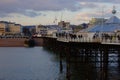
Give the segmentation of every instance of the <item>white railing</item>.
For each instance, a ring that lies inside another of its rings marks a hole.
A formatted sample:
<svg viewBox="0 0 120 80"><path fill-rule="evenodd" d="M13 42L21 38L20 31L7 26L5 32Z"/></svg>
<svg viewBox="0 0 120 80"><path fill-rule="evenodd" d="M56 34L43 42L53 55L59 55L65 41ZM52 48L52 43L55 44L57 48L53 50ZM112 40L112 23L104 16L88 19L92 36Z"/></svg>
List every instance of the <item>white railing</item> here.
<svg viewBox="0 0 120 80"><path fill-rule="evenodd" d="M98 39L93 39L85 37L81 38L72 38L68 37L70 38L62 37L58 37L57 39L58 41L69 42L100 42L100 40Z"/></svg>
<svg viewBox="0 0 120 80"><path fill-rule="evenodd" d="M120 44L120 40L116 39L118 38L114 39L110 40L111 39L105 39L107 40L98 38L95 39L86 37L80 38L74 38L76 39L72 38L68 37L69 38L63 37L58 37L57 39L58 41L67 42L97 42L107 44L113 43L111 44L118 44L116 43Z"/></svg>

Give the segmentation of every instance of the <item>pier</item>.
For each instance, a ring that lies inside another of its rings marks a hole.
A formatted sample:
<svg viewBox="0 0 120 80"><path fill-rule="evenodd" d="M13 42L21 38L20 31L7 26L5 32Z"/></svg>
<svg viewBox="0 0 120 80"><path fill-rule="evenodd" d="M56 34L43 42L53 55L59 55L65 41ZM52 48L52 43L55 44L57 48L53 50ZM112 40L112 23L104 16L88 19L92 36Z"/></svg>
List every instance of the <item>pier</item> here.
<svg viewBox="0 0 120 80"><path fill-rule="evenodd" d="M44 47L46 47L52 50L60 55L60 71L61 73L63 69L62 64L62 58L65 57L66 61L66 79L69 80L79 80L77 79L82 78L82 80L118 80L120 79L119 74L120 76L120 45L119 40L115 39L110 41L108 39L107 41L103 40L102 41L97 39L90 40L86 38L87 39L81 39L81 40L77 38L71 39L72 38L67 38L63 37L55 38L46 37L45 39L44 37ZM81 67L85 67L86 68L85 72L82 72ZM74 73L80 73L79 75Z"/></svg>
<svg viewBox="0 0 120 80"><path fill-rule="evenodd" d="M35 42L35 46L41 46L50 50L59 55L59 71L61 75L64 71L65 69L66 76L66 80L80 80L78 79L85 80L120 80L120 76L119 78L120 72L120 31L116 29L120 28L120 21L116 16L112 16L108 21L104 23L102 30L101 29L101 25L98 25L96 26L92 29L88 31L78 32L79 33L69 32L70 31L66 32L62 31L62 30L52 34L53 35L46 35L38 37L32 37L32 38ZM1 36L0 41L1 46L7 47L9 46L13 47L20 46L18 47L24 46L24 41L27 39L23 37L6 37ZM63 59L66 63L66 65L63 64Z"/></svg>
<svg viewBox="0 0 120 80"><path fill-rule="evenodd" d="M103 44L114 44L112 45L116 44L114 45L120 45L120 41L119 36L115 36L114 34L114 36L104 37L103 36L97 37L92 36L94 37L83 36L85 35L70 34L62 34L64 35L60 34L59 33L59 37L57 34L57 40L63 42L83 42L94 43L95 42ZM61 37L61 35L62 35L62 36ZM81 36L81 37L80 38L80 36Z"/></svg>

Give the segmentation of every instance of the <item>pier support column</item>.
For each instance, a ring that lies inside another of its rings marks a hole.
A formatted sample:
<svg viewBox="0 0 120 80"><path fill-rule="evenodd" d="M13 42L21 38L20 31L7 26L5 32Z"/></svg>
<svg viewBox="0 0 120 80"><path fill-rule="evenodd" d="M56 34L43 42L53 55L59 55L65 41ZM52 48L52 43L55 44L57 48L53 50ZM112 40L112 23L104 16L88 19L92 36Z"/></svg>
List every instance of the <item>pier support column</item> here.
<svg viewBox="0 0 120 80"><path fill-rule="evenodd" d="M62 55L61 51L59 55L60 63L60 73L63 73L63 68L62 59Z"/></svg>
<svg viewBox="0 0 120 80"><path fill-rule="evenodd" d="M103 80L103 72L102 74L103 70L103 49L101 47L100 52L100 69L99 74L100 72L100 76L99 80Z"/></svg>
<svg viewBox="0 0 120 80"><path fill-rule="evenodd" d="M103 57L103 80L108 80L108 56L109 52L108 54L109 50L108 47L105 47Z"/></svg>
<svg viewBox="0 0 120 80"><path fill-rule="evenodd" d="M63 73L63 69L62 58L63 55L61 54L63 53L62 50L63 49L61 45L60 44L58 48L56 48L56 52L57 50L59 54L59 69L60 73Z"/></svg>
<svg viewBox="0 0 120 80"><path fill-rule="evenodd" d="M120 49L118 47L118 68L120 72Z"/></svg>
<svg viewBox="0 0 120 80"><path fill-rule="evenodd" d="M97 55L98 57L98 53L97 49L95 50L94 51L94 57L95 61L94 64L95 62L95 67L97 67L97 61L98 63L97 57L98 59Z"/></svg>
<svg viewBox="0 0 120 80"><path fill-rule="evenodd" d="M84 61L84 49L81 48L80 56L82 64Z"/></svg>
<svg viewBox="0 0 120 80"><path fill-rule="evenodd" d="M85 48L85 54L84 52L85 56L85 63L87 63L88 65L88 60L89 62L88 57L88 53L89 49Z"/></svg>
<svg viewBox="0 0 120 80"><path fill-rule="evenodd" d="M70 67L70 51L69 47L67 47L65 48L66 56L66 78L67 80L71 80L70 77L71 79Z"/></svg>

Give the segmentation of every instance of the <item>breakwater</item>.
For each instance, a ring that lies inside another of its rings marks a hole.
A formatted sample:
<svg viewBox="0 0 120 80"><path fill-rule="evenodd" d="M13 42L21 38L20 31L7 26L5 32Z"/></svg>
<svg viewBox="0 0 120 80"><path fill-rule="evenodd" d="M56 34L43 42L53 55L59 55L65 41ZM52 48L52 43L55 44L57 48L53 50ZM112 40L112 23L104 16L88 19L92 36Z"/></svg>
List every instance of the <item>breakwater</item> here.
<svg viewBox="0 0 120 80"><path fill-rule="evenodd" d="M26 38L0 38L0 47L24 47L24 41L28 39ZM43 46L43 38L33 38L35 41L35 46Z"/></svg>

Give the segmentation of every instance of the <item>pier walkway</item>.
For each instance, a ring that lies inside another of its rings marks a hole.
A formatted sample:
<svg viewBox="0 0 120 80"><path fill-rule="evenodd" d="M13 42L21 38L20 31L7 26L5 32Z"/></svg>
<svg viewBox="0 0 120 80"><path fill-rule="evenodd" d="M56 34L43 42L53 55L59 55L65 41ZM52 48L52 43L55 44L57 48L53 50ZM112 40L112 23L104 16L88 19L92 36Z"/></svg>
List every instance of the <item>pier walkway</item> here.
<svg viewBox="0 0 120 80"><path fill-rule="evenodd" d="M89 38L73 38L75 39L68 37L70 38L62 37L57 37L57 40L63 42L78 42L83 43L81 42L92 43L96 43L107 44L116 45L120 45L120 40L116 39L118 38L114 39L110 39L112 40L108 39L104 39L96 38L97 39Z"/></svg>
<svg viewBox="0 0 120 80"><path fill-rule="evenodd" d="M92 37L88 37L82 36L83 37L74 34L73 35L72 33L72 37L67 35L63 36L64 35L56 36L50 37L52 36L46 36L44 39L44 46L55 52L59 54L60 64L60 72L63 72L63 68L62 57L65 61L66 59L66 80L73 80L73 78L78 79L79 75L80 76L81 74L84 79L81 80L120 80L120 76L119 78L120 72L119 73L120 67L120 42L119 38L115 36L111 38L112 37L101 37L103 38L98 37L96 38ZM80 70L81 68L79 67L83 67L83 64L86 68L85 69L85 73L80 73L82 71ZM91 73L92 72L96 75L91 75ZM76 73L78 73L80 74L76 75ZM92 69L87 69L90 68ZM74 38L73 36L74 35ZM116 73L113 73L114 72Z"/></svg>

